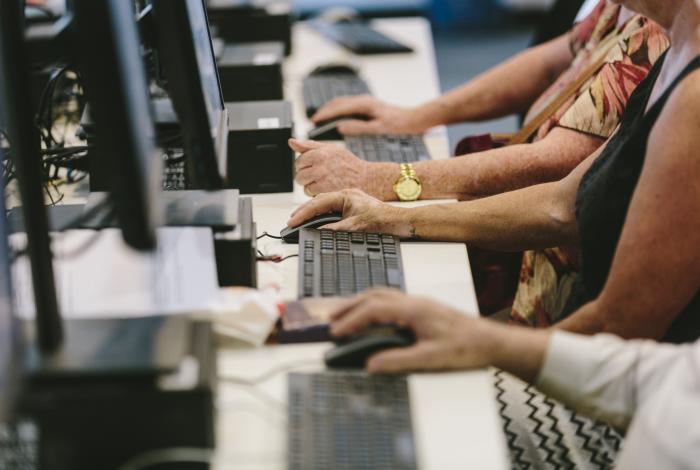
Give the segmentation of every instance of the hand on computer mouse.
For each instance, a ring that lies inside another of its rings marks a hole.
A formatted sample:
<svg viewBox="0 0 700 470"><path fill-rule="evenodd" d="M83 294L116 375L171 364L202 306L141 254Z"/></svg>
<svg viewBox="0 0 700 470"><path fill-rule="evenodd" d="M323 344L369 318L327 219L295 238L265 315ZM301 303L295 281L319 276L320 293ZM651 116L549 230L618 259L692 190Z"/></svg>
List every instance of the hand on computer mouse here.
<svg viewBox="0 0 700 470"><path fill-rule="evenodd" d="M425 119L426 115L415 108L409 108L396 106L385 103L369 95L335 98L318 110L310 119L316 124L335 120L345 116L360 115L367 116L368 120L348 119L338 124L338 132L343 135L384 134L408 134L421 133L433 125Z"/></svg>
<svg viewBox="0 0 700 470"><path fill-rule="evenodd" d="M298 183L304 186L306 193L311 196L322 193L340 190L348 188L358 188L370 194L381 197L390 197L394 194L383 194L392 189L381 182L385 172L389 171L391 175L397 175L401 173L397 164L389 163L371 163L360 159L340 145L290 139L289 144L294 151L300 154L295 162L295 178Z"/></svg>
<svg viewBox="0 0 700 470"><path fill-rule="evenodd" d="M444 370L454 370L483 367L493 362L493 354L499 349L494 346L494 329L504 328L489 321L470 317L448 307L427 299L411 297L401 292L387 289L366 292L348 300L338 311L332 314L331 335L339 337L353 335L375 324L391 323L414 330L416 342L411 346L383 351L371 356L367 364L367 369L373 373L399 373L413 371Z"/></svg>
<svg viewBox="0 0 700 470"><path fill-rule="evenodd" d="M343 220L325 226L324 228L336 230L370 232L392 234L406 238L410 237L410 227L406 212L411 209L392 206L382 202L368 195L357 189L351 189L330 193L324 193L315 197L295 210L286 224L292 228L318 215L330 212L340 212L343 216Z"/></svg>

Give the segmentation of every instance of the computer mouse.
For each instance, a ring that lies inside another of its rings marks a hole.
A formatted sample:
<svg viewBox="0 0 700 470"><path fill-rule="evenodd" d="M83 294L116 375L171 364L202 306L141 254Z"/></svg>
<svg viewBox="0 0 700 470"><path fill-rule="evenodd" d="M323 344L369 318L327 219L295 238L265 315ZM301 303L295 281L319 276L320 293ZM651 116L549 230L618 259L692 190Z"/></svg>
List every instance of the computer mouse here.
<svg viewBox="0 0 700 470"><path fill-rule="evenodd" d="M335 341L336 346L325 353L324 360L327 367L332 368L364 368L369 357L376 353L387 349L407 347L415 343L415 336L412 330L391 325L372 326L361 333L339 339Z"/></svg>
<svg viewBox="0 0 700 470"><path fill-rule="evenodd" d="M321 123L307 133L308 139L322 141L343 140L343 135L338 130L338 126L342 121L349 120L361 120L365 121L369 119L369 117L365 115L348 115L341 118Z"/></svg>
<svg viewBox="0 0 700 470"><path fill-rule="evenodd" d="M296 227L286 227L280 232L280 236L285 243L298 243L300 230L306 228L318 228L328 224L337 222L343 219L342 213L332 212L313 217Z"/></svg>
<svg viewBox="0 0 700 470"><path fill-rule="evenodd" d="M349 64L341 63L326 63L318 66L311 71L309 75L346 75L359 76L359 70L355 67Z"/></svg>

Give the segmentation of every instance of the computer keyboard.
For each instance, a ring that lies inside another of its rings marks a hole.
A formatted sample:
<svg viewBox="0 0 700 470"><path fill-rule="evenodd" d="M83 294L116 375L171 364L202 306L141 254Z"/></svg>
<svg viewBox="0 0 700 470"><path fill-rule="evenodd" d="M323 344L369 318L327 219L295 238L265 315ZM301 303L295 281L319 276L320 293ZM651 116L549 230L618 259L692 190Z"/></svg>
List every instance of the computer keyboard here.
<svg viewBox="0 0 700 470"><path fill-rule="evenodd" d="M304 78L302 86L303 91L303 95L306 111L308 117L312 116L318 109L336 97L361 95L370 93L369 87L365 81L356 75L348 74L320 74L318 75L310 75Z"/></svg>
<svg viewBox="0 0 700 470"><path fill-rule="evenodd" d="M25 470L39 470L38 431L36 425L30 422L21 422L23 423L13 424L0 423L0 469Z"/></svg>
<svg viewBox="0 0 700 470"><path fill-rule="evenodd" d="M372 376L358 372L325 372L311 374L293 373L288 376L289 409L288 446L288 470L345 470L380 469L407 470L417 468L410 409L408 384L406 377L386 376Z"/></svg>
<svg viewBox="0 0 700 470"><path fill-rule="evenodd" d="M404 134L406 135L366 135L351 137L345 137L345 143L349 150L362 159L372 162L382 162L411 163L423 160L430 160L430 155L421 135Z"/></svg>
<svg viewBox="0 0 700 470"><path fill-rule="evenodd" d="M299 264L299 297L348 296L375 287L389 287L405 289L399 237L380 234L309 229L302 229L299 234L300 259Z"/></svg>
<svg viewBox="0 0 700 470"><path fill-rule="evenodd" d="M331 22L319 19L308 22L311 27L325 37L360 55L392 53L402 53L413 52L413 49L379 32L371 27L367 23L360 21L349 21Z"/></svg>
<svg viewBox="0 0 700 470"><path fill-rule="evenodd" d="M186 167L184 153L182 150L176 150L171 149L163 151L163 171L162 186L163 190L183 190L187 189Z"/></svg>

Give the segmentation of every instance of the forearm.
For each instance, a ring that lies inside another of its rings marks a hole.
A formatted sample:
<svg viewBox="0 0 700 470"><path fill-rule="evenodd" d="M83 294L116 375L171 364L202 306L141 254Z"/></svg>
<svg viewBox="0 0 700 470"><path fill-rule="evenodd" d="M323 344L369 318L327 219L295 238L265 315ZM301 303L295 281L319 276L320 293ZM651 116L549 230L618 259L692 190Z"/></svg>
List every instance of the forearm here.
<svg viewBox="0 0 700 470"><path fill-rule="evenodd" d="M570 64L572 59L567 36L565 35L542 45L528 49L512 58L480 75L463 85L420 107L419 112L429 120L431 125L449 124L458 122L487 120L526 110L554 81ZM527 80L514 79L514 77L528 77Z"/></svg>
<svg viewBox="0 0 700 470"><path fill-rule="evenodd" d="M542 368L550 339L551 332L547 331L506 325L487 320L481 320L484 322L481 336L484 346L488 364L515 375L528 382L533 382L539 374Z"/></svg>
<svg viewBox="0 0 700 470"><path fill-rule="evenodd" d="M575 240L577 236L572 199L560 193L558 183L547 183L487 198L461 203L432 205L403 210L397 214L406 225L406 233L416 238L470 243L481 247L505 251L516 251L524 249L555 246Z"/></svg>

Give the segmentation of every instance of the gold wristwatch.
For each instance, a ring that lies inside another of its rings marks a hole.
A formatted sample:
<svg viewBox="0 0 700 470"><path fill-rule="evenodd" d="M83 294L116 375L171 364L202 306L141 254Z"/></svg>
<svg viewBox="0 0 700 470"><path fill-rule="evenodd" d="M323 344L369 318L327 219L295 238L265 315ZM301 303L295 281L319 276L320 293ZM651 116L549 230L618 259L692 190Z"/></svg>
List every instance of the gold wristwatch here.
<svg viewBox="0 0 700 470"><path fill-rule="evenodd" d="M401 164L401 174L399 178L393 186L393 190L398 197L400 201L415 201L420 197L422 189L421 183L417 176L412 164Z"/></svg>

